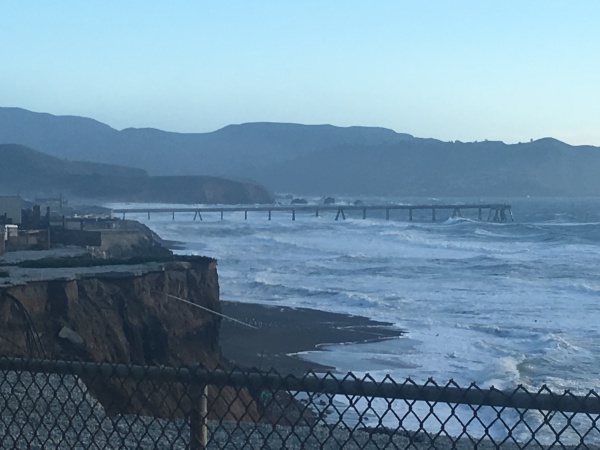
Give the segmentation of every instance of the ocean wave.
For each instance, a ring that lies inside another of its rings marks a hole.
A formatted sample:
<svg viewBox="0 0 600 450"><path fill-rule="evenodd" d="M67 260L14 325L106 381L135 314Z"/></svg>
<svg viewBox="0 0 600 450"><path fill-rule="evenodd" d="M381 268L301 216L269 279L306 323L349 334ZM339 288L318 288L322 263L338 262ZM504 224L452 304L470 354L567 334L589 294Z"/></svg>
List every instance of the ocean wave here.
<svg viewBox="0 0 600 450"><path fill-rule="evenodd" d="M523 355L516 356L505 356L493 359L491 366L486 368L485 373L480 378L484 380L480 384L485 387L494 387L501 390L510 389L514 389L516 386L528 384L528 380L524 378L519 368L520 364L523 359Z"/></svg>
<svg viewBox="0 0 600 450"><path fill-rule="evenodd" d="M578 280L570 280L570 271L566 271L572 268L565 266L565 270L558 270L556 274L556 281L551 285L554 289L565 292L589 294L596 295L600 294L600 284L591 280L582 281Z"/></svg>
<svg viewBox="0 0 600 450"><path fill-rule="evenodd" d="M552 223L538 219L550 215L545 209L539 217L532 212L526 222L501 224L458 219L442 223L351 219L336 222L329 216L318 220L307 216L293 223L288 216L243 220L243 216L220 222L155 219L147 222L160 236L186 243L187 250L218 257L219 281L224 297L357 314L389 321L406 330L414 339L410 362L413 368L404 370L390 363L389 372L396 376L410 374L425 380L431 376L505 385L547 382L552 386L574 385L592 387L599 380L595 370L600 362L600 348L597 323L600 319L600 287L596 268L600 253L600 223L570 223L568 217L555 217ZM373 367L384 370L385 352L384 343L372 346ZM355 367L352 353L338 354L341 367L368 369L368 360Z"/></svg>
<svg viewBox="0 0 600 450"><path fill-rule="evenodd" d="M279 299L308 298L313 297L325 298L338 296L339 292L333 290L323 289L314 289L297 286L286 285L286 284L276 282L258 281L259 280L249 283L248 287L249 289L264 293L264 298Z"/></svg>
<svg viewBox="0 0 600 450"><path fill-rule="evenodd" d="M460 217L451 217L441 222L441 223L445 225L469 225L474 223L478 223L481 221L477 221L472 219Z"/></svg>

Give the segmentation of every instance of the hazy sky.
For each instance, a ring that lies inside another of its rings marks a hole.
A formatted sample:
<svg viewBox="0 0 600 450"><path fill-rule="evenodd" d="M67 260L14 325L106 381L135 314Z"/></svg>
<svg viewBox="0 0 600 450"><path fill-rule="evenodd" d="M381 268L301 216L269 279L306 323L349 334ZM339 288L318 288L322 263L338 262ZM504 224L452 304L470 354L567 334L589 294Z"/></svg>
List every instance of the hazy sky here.
<svg viewBox="0 0 600 450"><path fill-rule="evenodd" d="M514 142L552 136L573 144L600 144L600 1L501 0L330 1L153 1L18 1L0 0L0 106L17 106L35 111L92 117L119 129L130 127L154 127L172 131L209 132L231 123L263 121L381 126L423 137L466 141L490 139Z"/></svg>

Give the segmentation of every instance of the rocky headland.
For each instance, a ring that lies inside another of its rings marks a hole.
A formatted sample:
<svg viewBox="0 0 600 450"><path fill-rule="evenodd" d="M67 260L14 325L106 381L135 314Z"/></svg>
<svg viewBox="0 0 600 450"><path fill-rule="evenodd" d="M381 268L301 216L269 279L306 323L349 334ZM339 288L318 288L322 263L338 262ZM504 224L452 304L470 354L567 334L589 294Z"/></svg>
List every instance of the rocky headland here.
<svg viewBox="0 0 600 450"><path fill-rule="evenodd" d="M64 195L77 201L110 202L131 202L205 204L261 204L273 202L273 197L262 185L249 181L241 181L212 176L191 175L187 176L152 176L143 170L125 166L79 161L71 161L48 155L23 145L11 144L3 144L0 139L0 193L18 194L28 197L56 197ZM194 161L190 159L190 164L194 165Z"/></svg>

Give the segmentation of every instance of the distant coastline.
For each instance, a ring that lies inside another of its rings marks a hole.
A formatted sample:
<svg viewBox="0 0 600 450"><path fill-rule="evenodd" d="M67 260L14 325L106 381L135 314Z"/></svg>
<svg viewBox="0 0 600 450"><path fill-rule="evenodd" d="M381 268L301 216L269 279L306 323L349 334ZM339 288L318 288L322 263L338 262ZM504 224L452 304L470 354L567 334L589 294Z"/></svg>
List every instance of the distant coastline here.
<svg viewBox="0 0 600 450"><path fill-rule="evenodd" d="M75 162L53 157L22 145L0 143L0 159L4 162L0 167L0 194L18 194L26 198L46 197L67 198L85 203L120 202L153 202L223 204L254 204L273 203L273 197L263 186L250 182L242 182L218 177L200 176L150 176L142 170L129 167L86 162Z"/></svg>

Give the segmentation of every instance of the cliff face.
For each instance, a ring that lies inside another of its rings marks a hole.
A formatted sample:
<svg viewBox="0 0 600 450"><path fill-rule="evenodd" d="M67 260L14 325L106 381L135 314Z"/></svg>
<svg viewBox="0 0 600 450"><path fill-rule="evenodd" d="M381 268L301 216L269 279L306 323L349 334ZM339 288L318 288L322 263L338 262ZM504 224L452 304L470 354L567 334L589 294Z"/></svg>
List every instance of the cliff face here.
<svg viewBox="0 0 600 450"><path fill-rule="evenodd" d="M20 269L7 266L10 280L26 278L24 283L0 285L0 353L7 355L40 357L54 359L80 359L88 361L160 365L200 365L211 370L222 365L218 340L220 320L218 316L168 296L175 296L214 311L220 312L219 289L215 260L198 256L179 261L128 266L116 266L58 269ZM175 385L162 386L159 395L149 395L154 386L134 390L132 384L117 380L84 380L92 392L110 413L133 412L158 416L172 416L183 388ZM256 410L245 406L254 402L243 392L224 389L211 411L214 416L254 419ZM179 413L184 413L190 405L182 404ZM228 412L227 403L234 404Z"/></svg>

